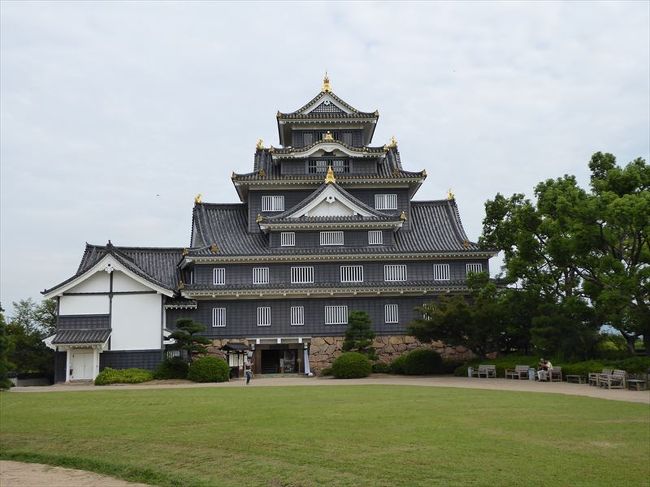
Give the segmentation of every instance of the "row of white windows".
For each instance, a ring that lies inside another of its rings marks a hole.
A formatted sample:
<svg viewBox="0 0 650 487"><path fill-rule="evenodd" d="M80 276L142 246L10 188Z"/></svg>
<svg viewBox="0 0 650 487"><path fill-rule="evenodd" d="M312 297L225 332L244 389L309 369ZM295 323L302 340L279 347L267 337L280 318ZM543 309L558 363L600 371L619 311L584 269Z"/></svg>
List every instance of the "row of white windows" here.
<svg viewBox="0 0 650 487"><path fill-rule="evenodd" d="M262 196L261 204L262 204L262 212L280 212L285 210L285 205L284 196L280 195L270 195L268 196ZM397 210L397 194L375 194L375 209L382 210Z"/></svg>
<svg viewBox="0 0 650 487"><path fill-rule="evenodd" d="M344 245L345 240L343 231L324 231L320 233L320 245L325 246ZM294 247L296 244L296 239L295 232L280 232L280 245L284 247ZM368 245L383 245L383 232L380 230L368 231Z"/></svg>
<svg viewBox="0 0 650 487"><path fill-rule="evenodd" d="M347 325L348 321L348 306L345 305L341 306L325 306L324 311L324 323L327 325ZM290 311L290 324L293 326L303 326L305 317L304 306L291 306ZM212 308L212 327L224 327L227 325L226 312L226 308ZM257 307L257 326L271 326L271 307L265 306L263 307ZM390 324L399 323L399 311L398 304L385 304L385 323Z"/></svg>
<svg viewBox="0 0 650 487"><path fill-rule="evenodd" d="M347 265L345 266L340 266L340 282L347 283L364 282L363 265ZM298 266L296 267L291 267L291 284L297 284L314 283L314 266ZM393 264L389 265L384 265L384 281L389 282L401 282L407 280L407 266L404 264ZM450 264L433 264L433 280L440 281L450 280ZM269 267L258 267L253 269L253 284L269 284ZM213 285L225 285L225 268L213 268ZM482 272L482 263L471 263L466 265L466 274Z"/></svg>

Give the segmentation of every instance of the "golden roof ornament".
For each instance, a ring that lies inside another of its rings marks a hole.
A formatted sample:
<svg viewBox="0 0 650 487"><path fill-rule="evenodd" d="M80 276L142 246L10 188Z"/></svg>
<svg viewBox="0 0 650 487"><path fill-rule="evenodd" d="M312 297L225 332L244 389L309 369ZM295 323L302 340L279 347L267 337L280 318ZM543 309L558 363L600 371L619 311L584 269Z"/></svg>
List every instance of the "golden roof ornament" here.
<svg viewBox="0 0 650 487"><path fill-rule="evenodd" d="M196 195L194 199L195 204L199 204L202 203L202 194L200 193Z"/></svg>
<svg viewBox="0 0 650 487"><path fill-rule="evenodd" d="M326 70L323 80L322 88L322 92L326 92L327 93L331 92L331 88L330 81Z"/></svg>
<svg viewBox="0 0 650 487"><path fill-rule="evenodd" d="M185 256L189 254L189 250L186 248L184 248L182 252L182 255Z"/></svg>
<svg viewBox="0 0 650 487"><path fill-rule="evenodd" d="M447 200L454 200L455 198L455 196L450 187L447 192Z"/></svg>
<svg viewBox="0 0 650 487"><path fill-rule="evenodd" d="M258 213L257 217L256 218L256 223L258 223L262 222L264 218L263 217L262 215Z"/></svg>
<svg viewBox="0 0 650 487"><path fill-rule="evenodd" d="M325 184L337 183L336 182L335 175L332 166L330 165L327 172L325 179Z"/></svg>
<svg viewBox="0 0 650 487"><path fill-rule="evenodd" d="M258 175L261 177L265 177L266 175L266 173L264 169L262 168L260 168L258 172Z"/></svg>
<svg viewBox="0 0 650 487"><path fill-rule="evenodd" d="M259 138L257 141L256 145L256 149L259 150L260 150L264 149L263 140L264 139Z"/></svg>
<svg viewBox="0 0 650 487"><path fill-rule="evenodd" d="M388 144L384 145L384 150L386 150L397 147L397 139L394 137L396 136L392 136Z"/></svg>
<svg viewBox="0 0 650 487"><path fill-rule="evenodd" d="M183 281L181 280L180 280L178 285L178 289L181 290L185 288L185 285Z"/></svg>
<svg viewBox="0 0 650 487"><path fill-rule="evenodd" d="M466 249L468 249L470 245L469 241L466 238L463 242L463 247Z"/></svg>
<svg viewBox="0 0 650 487"><path fill-rule="evenodd" d="M215 244L214 243L210 245L210 251L211 253L215 254L219 252L219 247Z"/></svg>
<svg viewBox="0 0 650 487"><path fill-rule="evenodd" d="M331 131L328 130L323 136L323 141L334 141L334 138L331 132Z"/></svg>
<svg viewBox="0 0 650 487"><path fill-rule="evenodd" d="M402 211L400 215L400 220L402 221L406 221L407 219L407 215L405 211Z"/></svg>

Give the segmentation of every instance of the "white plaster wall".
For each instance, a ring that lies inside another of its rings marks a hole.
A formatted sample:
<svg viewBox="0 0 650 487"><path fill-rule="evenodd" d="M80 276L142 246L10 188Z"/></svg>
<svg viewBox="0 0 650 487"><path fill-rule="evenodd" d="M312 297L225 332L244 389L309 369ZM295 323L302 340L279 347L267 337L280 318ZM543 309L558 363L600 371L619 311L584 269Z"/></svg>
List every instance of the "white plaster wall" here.
<svg viewBox="0 0 650 487"><path fill-rule="evenodd" d="M319 204L313 208L309 212L309 216L351 216L354 212L350 208L339 201L335 200L334 202L330 203L324 201Z"/></svg>
<svg viewBox="0 0 650 487"><path fill-rule="evenodd" d="M124 273L120 271L113 271L113 292L138 291L150 291L152 289L136 281L129 277Z"/></svg>
<svg viewBox="0 0 650 487"><path fill-rule="evenodd" d="M128 350L159 349L161 345L161 305L162 295L156 294L140 294L136 295L117 295L113 296L112 313L112 321L111 350Z"/></svg>
<svg viewBox="0 0 650 487"><path fill-rule="evenodd" d="M80 293L99 292L109 292L109 274L101 270L89 277L79 284L67 290L66 292Z"/></svg>
<svg viewBox="0 0 650 487"><path fill-rule="evenodd" d="M60 307L59 314L64 315L102 314L109 314L109 299L108 295L97 295L71 296L63 295L60 300Z"/></svg>

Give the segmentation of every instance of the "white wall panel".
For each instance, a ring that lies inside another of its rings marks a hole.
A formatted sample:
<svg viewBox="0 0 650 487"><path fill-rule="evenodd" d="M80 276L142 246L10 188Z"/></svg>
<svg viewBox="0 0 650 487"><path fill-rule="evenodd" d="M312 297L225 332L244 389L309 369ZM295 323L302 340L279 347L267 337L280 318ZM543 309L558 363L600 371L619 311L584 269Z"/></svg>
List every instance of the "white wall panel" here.
<svg viewBox="0 0 650 487"><path fill-rule="evenodd" d="M138 291L150 291L152 289L134 280L122 272L120 271L113 271L113 292Z"/></svg>
<svg viewBox="0 0 650 487"><path fill-rule="evenodd" d="M101 292L109 292L109 274L103 271L98 271L79 284L68 290L66 292L80 293Z"/></svg>
<svg viewBox="0 0 650 487"><path fill-rule="evenodd" d="M161 345L161 302L162 296L157 294L141 294L137 295L117 295L113 296L111 350L128 350L159 349Z"/></svg>
<svg viewBox="0 0 650 487"><path fill-rule="evenodd" d="M60 298L60 315L100 314L109 314L109 299L107 295L67 296L65 295Z"/></svg>

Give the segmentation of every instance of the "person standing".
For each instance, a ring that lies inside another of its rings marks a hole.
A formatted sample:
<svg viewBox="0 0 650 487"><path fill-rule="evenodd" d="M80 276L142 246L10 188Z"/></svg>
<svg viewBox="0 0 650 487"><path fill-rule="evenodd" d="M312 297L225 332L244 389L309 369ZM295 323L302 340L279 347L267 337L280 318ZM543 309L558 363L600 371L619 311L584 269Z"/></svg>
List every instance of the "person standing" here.
<svg viewBox="0 0 650 487"><path fill-rule="evenodd" d="M252 366L251 361L247 359L244 366L244 371L246 379L246 384L247 386L250 382L252 378Z"/></svg>

